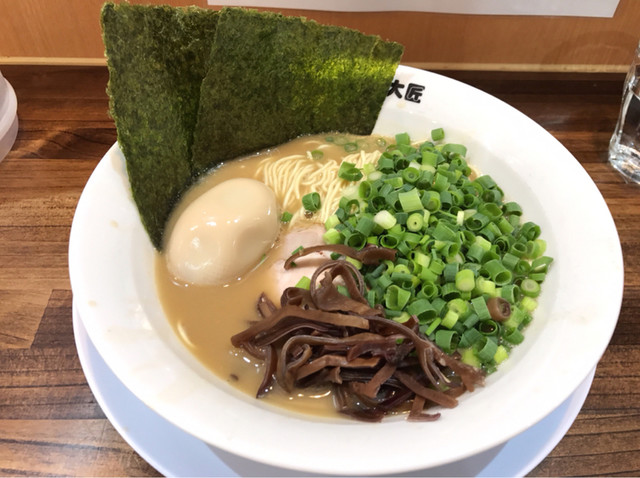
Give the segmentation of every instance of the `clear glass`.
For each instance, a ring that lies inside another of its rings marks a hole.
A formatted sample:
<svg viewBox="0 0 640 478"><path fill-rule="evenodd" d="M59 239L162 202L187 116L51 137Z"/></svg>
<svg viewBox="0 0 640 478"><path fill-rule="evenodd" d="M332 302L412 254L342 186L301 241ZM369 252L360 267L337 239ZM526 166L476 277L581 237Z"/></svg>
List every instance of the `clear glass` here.
<svg viewBox="0 0 640 478"><path fill-rule="evenodd" d="M640 184L640 43L636 49L634 58L625 80L621 108L617 124L609 146L609 161L615 169L621 173L626 181Z"/></svg>

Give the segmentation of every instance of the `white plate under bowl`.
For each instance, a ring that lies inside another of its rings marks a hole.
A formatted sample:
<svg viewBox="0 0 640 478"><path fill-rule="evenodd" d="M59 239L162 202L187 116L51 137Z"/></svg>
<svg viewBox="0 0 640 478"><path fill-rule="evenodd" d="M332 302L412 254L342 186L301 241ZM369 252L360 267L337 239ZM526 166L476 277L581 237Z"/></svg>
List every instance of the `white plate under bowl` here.
<svg viewBox="0 0 640 478"><path fill-rule="evenodd" d="M155 252L143 229L129 190L124 158L115 144L100 162L88 182L77 207L70 236L69 267L75 303L91 341L117 378L153 411L191 435L218 448L268 465L321 474L393 474L449 464L497 447L535 425L569 398L596 366L614 331L621 304L623 284L622 254L615 225L600 192L574 157L542 127L500 100L467 85L433 73L401 66L396 73L401 98L391 93L384 104L374 132L390 135L407 131L414 140L426 138L433 127L444 127L448 141L466 144L470 162L483 173L492 175L509 199L521 203L526 219L538 223L548 244L547 253L555 258L524 341L481 389L461 397L457 408L443 411L440 421L414 424L395 418L376 424L341 419L321 420L287 412L241 393L210 372L183 347L166 320L154 285L153 262Z"/></svg>
<svg viewBox="0 0 640 478"><path fill-rule="evenodd" d="M147 407L120 382L100 356L90 340L74 305L73 312L74 334L82 367L94 396L109 420L126 441L149 463L163 475L175 477L220 477L253 476L270 477L303 476L299 471L270 466L237 456L208 445L173 425ZM459 477L464 476L487 477L518 477L525 476L546 457L568 431L579 412L588 394L594 375L594 369L572 395L549 415L532 427L507 442L484 452L453 463L433 468L412 471L407 476Z"/></svg>

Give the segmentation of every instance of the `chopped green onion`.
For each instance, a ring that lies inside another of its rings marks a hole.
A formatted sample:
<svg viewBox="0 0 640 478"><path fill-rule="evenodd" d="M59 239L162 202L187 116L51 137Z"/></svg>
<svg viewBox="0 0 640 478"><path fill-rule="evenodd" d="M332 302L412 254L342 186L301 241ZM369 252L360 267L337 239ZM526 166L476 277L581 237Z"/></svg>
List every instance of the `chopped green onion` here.
<svg viewBox="0 0 640 478"><path fill-rule="evenodd" d="M500 327L496 321L492 319L487 319L489 320L484 320L479 322L477 329L481 334L488 336L497 336L500 331Z"/></svg>
<svg viewBox="0 0 640 478"><path fill-rule="evenodd" d="M539 237L541 228L534 223L521 221L522 209L518 203L504 200L505 194L489 174L470 179L471 170L465 159L468 150L464 145L444 142L444 129L438 127L432 131L432 139L415 146L406 132L396 135L394 144L384 151L376 164L366 164L361 170L352 163L342 161L338 177L355 182L345 189L337 210L325 223L325 242L342 243L358 248L373 244L395 249L397 259L377 265L368 265L353 261L361 270L369 289L365 294L367 302L373 307L382 303L387 317L404 323L412 316L417 318L420 330L449 354L458 349L463 361L491 373L509 354L510 348L523 340L522 330L532 319L541 283L547 276L552 259L545 255L547 243ZM491 319L495 300L508 302L511 314ZM347 148L360 147L358 142L342 134L333 138L334 142Z"/></svg>
<svg viewBox="0 0 640 478"><path fill-rule="evenodd" d="M443 221L439 221L433 231L432 235L436 240L448 242L452 242L457 239L457 235L455 231L445 223Z"/></svg>
<svg viewBox="0 0 640 478"><path fill-rule="evenodd" d="M421 154L421 163L424 167L426 166L435 167L437 163L438 158L438 154L432 151L423 151Z"/></svg>
<svg viewBox="0 0 640 478"><path fill-rule="evenodd" d="M366 235L354 230L354 231L350 233L345 231L344 238L344 243L350 247L358 250L363 248L367 243L367 239Z"/></svg>
<svg viewBox="0 0 640 478"><path fill-rule="evenodd" d="M444 153L451 153L458 154L464 157L465 156L467 152L467 148L463 145L459 144L448 143L443 146L442 151Z"/></svg>
<svg viewBox="0 0 640 478"><path fill-rule="evenodd" d="M476 352L477 357L483 362L487 362L492 360L497 350L497 344L491 337L486 337L482 342L477 344L478 348Z"/></svg>
<svg viewBox="0 0 640 478"><path fill-rule="evenodd" d="M459 318L459 314L452 310L448 310L442 320L441 325L450 329L455 325Z"/></svg>
<svg viewBox="0 0 640 478"><path fill-rule="evenodd" d="M503 205L504 214L514 215L519 216L523 213L522 209L518 203L514 202L508 202Z"/></svg>
<svg viewBox="0 0 640 478"><path fill-rule="evenodd" d="M487 295L492 297L496 295L496 284L491 280L485 278L481 276L476 278L476 288L479 294Z"/></svg>
<svg viewBox="0 0 640 478"><path fill-rule="evenodd" d="M367 174L367 179L372 182L381 179L383 174L382 173L382 172L378 170L374 170L373 172Z"/></svg>
<svg viewBox="0 0 640 478"><path fill-rule="evenodd" d="M323 235L323 239L325 243L330 244L339 244L343 242L344 238L341 232L334 228L330 228Z"/></svg>
<svg viewBox="0 0 640 478"><path fill-rule="evenodd" d="M437 346L447 353L452 353L456 349L459 342L459 334L452 330L447 330L441 329L436 332L435 337L435 342Z"/></svg>
<svg viewBox="0 0 640 478"><path fill-rule="evenodd" d="M355 227L355 230L361 233L366 236L369 236L372 232L376 224L373 219L369 216L364 215L359 218L357 223Z"/></svg>
<svg viewBox="0 0 640 478"><path fill-rule="evenodd" d="M455 281L456 274L459 270L459 264L456 262L451 262L446 264L443 270L443 278L445 282L450 283ZM445 246L446 248L446 243Z"/></svg>
<svg viewBox="0 0 640 478"><path fill-rule="evenodd" d="M464 318L468 315L469 311L469 307L467 301L460 298L452 299L448 304L448 308L458 314L459 318Z"/></svg>
<svg viewBox="0 0 640 478"><path fill-rule="evenodd" d="M520 344L524 340L524 336L521 331L516 328L515 328L505 334L504 336L504 340L510 343L515 345Z"/></svg>
<svg viewBox="0 0 640 478"><path fill-rule="evenodd" d="M282 223L286 223L290 222L293 216L290 212L284 211L281 216L280 220Z"/></svg>
<svg viewBox="0 0 640 478"><path fill-rule="evenodd" d="M340 220L336 214L332 214L334 215L329 216L325 222L325 229L328 230L334 228L339 224L340 224Z"/></svg>
<svg viewBox="0 0 640 478"><path fill-rule="evenodd" d="M483 266L482 270L486 271L491 279L498 285L503 285L507 284L511 281L512 277L512 272L505 267L499 260L495 259L486 262Z"/></svg>
<svg viewBox="0 0 640 478"><path fill-rule="evenodd" d="M444 133L444 129L442 128L436 128L431 130L431 137L433 141L439 141L443 139L444 139L445 134Z"/></svg>
<svg viewBox="0 0 640 478"><path fill-rule="evenodd" d="M462 347L467 347L476 343L483 340L484 335L482 334L476 329L472 327L467 327L467 321L465 321L464 326L466 329L462 334L460 345Z"/></svg>
<svg viewBox="0 0 640 478"><path fill-rule="evenodd" d="M471 348L466 348L461 351L461 361L466 364L470 365L477 368L481 367L482 363L475 353Z"/></svg>
<svg viewBox="0 0 640 478"><path fill-rule="evenodd" d="M441 192L445 190L449 187L449 181L448 177L444 174L443 174L439 172L435 174L433 186L432 186L435 191L437 191Z"/></svg>
<svg viewBox="0 0 640 478"><path fill-rule="evenodd" d="M424 332L427 336L431 335L441 323L441 319L439 317L437 318L436 318L430 323L428 327Z"/></svg>
<svg viewBox="0 0 640 478"><path fill-rule="evenodd" d="M521 305L527 312L531 312L536 309L538 304L536 300L536 299L533 298L528 296L524 296L521 301Z"/></svg>
<svg viewBox="0 0 640 478"><path fill-rule="evenodd" d="M407 312L402 312L401 314L392 318L393 321L400 323L404 323L408 321L411 317L410 316Z"/></svg>
<svg viewBox="0 0 640 478"><path fill-rule="evenodd" d="M350 181L358 181L363 177L363 173L358 169L354 163L346 162L348 161L343 161L340 166L338 172L338 177L345 180Z"/></svg>
<svg viewBox="0 0 640 478"><path fill-rule="evenodd" d="M309 277L305 276L302 276L296 284L295 287L304 289L309 290L311 281Z"/></svg>
<svg viewBox="0 0 640 478"><path fill-rule="evenodd" d="M479 321L479 316L475 313L470 313L464 321L463 325L469 330L475 330L477 333L477 330L473 328Z"/></svg>
<svg viewBox="0 0 640 478"><path fill-rule="evenodd" d="M520 294L520 289L517 285L513 284L508 284L501 287L500 292L500 296L506 300L511 304L515 304L519 300Z"/></svg>
<svg viewBox="0 0 640 478"><path fill-rule="evenodd" d="M478 316L480 320L487 320L491 318L489 311L486 304L485 299L481 296L471 299L471 304L474 310Z"/></svg>
<svg viewBox="0 0 640 478"><path fill-rule="evenodd" d="M497 364L499 364L508 358L508 352L506 348L502 345L498 345L495 354L494 352L493 361Z"/></svg>
<svg viewBox="0 0 640 478"><path fill-rule="evenodd" d="M399 242L399 237L395 235L391 234L387 234L380 237L380 244L381 246L393 249L397 247Z"/></svg>
<svg viewBox="0 0 640 478"><path fill-rule="evenodd" d="M311 193L307 194L302 197L302 205L306 211L314 212L320 209L321 203L320 196L316 191Z"/></svg>
<svg viewBox="0 0 640 478"><path fill-rule="evenodd" d="M355 152L358 148L358 147L357 143L353 142L349 142L351 143L345 143L343 146L343 147L345 151L350 153Z"/></svg>
<svg viewBox="0 0 640 478"><path fill-rule="evenodd" d="M553 260L551 257L545 256L540 257L536 258L532 261L531 266L531 272L547 272L548 268Z"/></svg>
<svg viewBox="0 0 640 478"><path fill-rule="evenodd" d="M437 315L435 310L431 304L427 299L419 299L410 303L406 308L406 310L409 314L414 315L418 318L421 323L434 319Z"/></svg>
<svg viewBox="0 0 640 478"><path fill-rule="evenodd" d="M398 199L402 207L402 210L406 212L410 212L422 209L422 204L420 196L418 190L414 188L408 191L399 193L398 195Z"/></svg>
<svg viewBox="0 0 640 478"><path fill-rule="evenodd" d="M508 320L503 323L504 328L508 330L514 329L519 327L523 323L526 316L525 312L516 306L511 306L511 314Z"/></svg>
<svg viewBox="0 0 640 478"><path fill-rule="evenodd" d="M463 291L472 291L475 287L475 277L473 271L469 269L462 269L456 273L455 280L455 285L458 290Z"/></svg>
<svg viewBox="0 0 640 478"><path fill-rule="evenodd" d="M497 185L493 179L488 175L484 175L477 177L474 182L480 185L484 189L492 189L496 187L497 187Z"/></svg>
<svg viewBox="0 0 640 478"><path fill-rule="evenodd" d="M424 224L424 214L420 213L413 213L407 218L406 225L408 230L413 232L421 230Z"/></svg>
<svg viewBox="0 0 640 478"><path fill-rule="evenodd" d="M324 155L323 151L319 150L311 150L309 154L313 160L318 160L322 159Z"/></svg>
<svg viewBox="0 0 640 478"><path fill-rule="evenodd" d="M534 280L530 278L526 278L521 281L520 288L523 294L526 296L534 298L540 294L540 285Z"/></svg>
<svg viewBox="0 0 640 478"><path fill-rule="evenodd" d="M384 296L385 304L388 309L395 310L402 310L408 302L410 298L411 294L409 291L402 289L396 285L392 285L387 288Z"/></svg>
<svg viewBox="0 0 640 478"><path fill-rule="evenodd" d="M413 184L417 182L417 181L420 177L420 172L419 170L412 167L407 167L409 168L404 169L402 173L402 178L405 183Z"/></svg>
<svg viewBox="0 0 640 478"><path fill-rule="evenodd" d="M344 258L345 261L351 263L355 268L359 270L361 269L363 265L362 262L358 261L358 260L347 256L347 257Z"/></svg>
<svg viewBox="0 0 640 478"><path fill-rule="evenodd" d="M368 200L375 196L377 190L371 181L367 180L368 181L363 181L359 184L358 191L359 197L365 200Z"/></svg>
<svg viewBox="0 0 640 478"><path fill-rule="evenodd" d="M397 221L396 217L387 210L380 211L374 216L373 221L380 226L385 229L390 229L396 225Z"/></svg>
<svg viewBox="0 0 640 478"><path fill-rule="evenodd" d="M393 177L388 177L384 179L384 183L389 185L390 186L395 189L398 189L402 187L404 183L403 178L400 176L391 176Z"/></svg>
<svg viewBox="0 0 640 478"><path fill-rule="evenodd" d="M406 132L404 133L399 133L395 135L396 144L399 145L410 145L410 136Z"/></svg>

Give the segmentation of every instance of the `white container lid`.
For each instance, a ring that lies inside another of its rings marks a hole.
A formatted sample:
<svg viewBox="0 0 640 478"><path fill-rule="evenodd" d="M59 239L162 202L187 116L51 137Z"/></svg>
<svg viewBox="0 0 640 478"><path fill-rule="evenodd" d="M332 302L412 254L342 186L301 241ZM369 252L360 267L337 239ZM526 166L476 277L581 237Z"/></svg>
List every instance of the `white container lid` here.
<svg viewBox="0 0 640 478"><path fill-rule="evenodd" d="M0 72L0 160L1 162L11 149L14 143L18 130L17 103L17 99L13 88Z"/></svg>

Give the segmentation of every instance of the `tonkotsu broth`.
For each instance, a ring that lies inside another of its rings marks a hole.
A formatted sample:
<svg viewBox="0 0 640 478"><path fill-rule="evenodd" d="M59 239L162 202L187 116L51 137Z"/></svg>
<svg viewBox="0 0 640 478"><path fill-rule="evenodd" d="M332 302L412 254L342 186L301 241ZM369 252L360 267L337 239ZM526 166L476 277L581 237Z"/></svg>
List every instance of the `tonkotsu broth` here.
<svg viewBox="0 0 640 478"><path fill-rule="evenodd" d="M164 256L159 254L156 258L156 281L160 299L169 321L179 338L199 360L219 376L246 393L255 396L263 375L262 363L230 344L231 336L244 330L250 322L259 319L256 309L256 301L263 291L277 304L283 288L295 285L302 275L310 276L314 268L324 259L306 259L304 265L310 265L285 272L282 266L284 261L297 247L321 244L323 229L317 216L300 219L295 227L283 226L278 241L261 264L242 278L222 286L197 286L178 283L168 270ZM177 217L189 203L212 187L228 179L241 177L261 179L256 173L262 160L268 155L275 160L292 155L307 155L322 145L323 157L320 162L339 161L348 154L342 144L327 144L323 135L301 138L263 153L229 162L219 167L187 192L171 218L167 230L168 235ZM291 410L317 415L336 415L329 390L307 391L291 397L277 387L263 399ZM382 149L376 143L375 138L367 140L368 151ZM284 210L293 212L291 200ZM300 190L303 195L313 190ZM283 198L278 196L278 202L282 205Z"/></svg>

